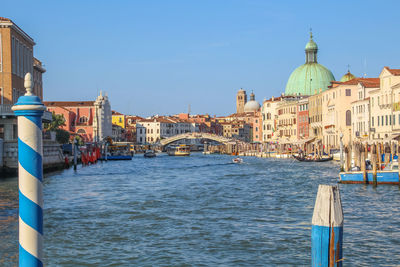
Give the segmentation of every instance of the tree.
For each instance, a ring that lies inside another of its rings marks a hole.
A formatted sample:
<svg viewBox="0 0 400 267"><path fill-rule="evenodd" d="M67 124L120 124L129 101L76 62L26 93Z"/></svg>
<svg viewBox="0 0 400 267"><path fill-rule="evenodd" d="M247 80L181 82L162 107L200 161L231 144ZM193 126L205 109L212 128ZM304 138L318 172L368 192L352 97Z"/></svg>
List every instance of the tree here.
<svg viewBox="0 0 400 267"><path fill-rule="evenodd" d="M64 144L69 143L70 134L69 132L62 129L57 129L55 130L56 134L56 141L61 144Z"/></svg>
<svg viewBox="0 0 400 267"><path fill-rule="evenodd" d="M60 129L61 126L65 126L65 119L63 115L61 114L56 114L54 111L52 114L52 122L44 124L44 129L47 131L55 131L59 129Z"/></svg>

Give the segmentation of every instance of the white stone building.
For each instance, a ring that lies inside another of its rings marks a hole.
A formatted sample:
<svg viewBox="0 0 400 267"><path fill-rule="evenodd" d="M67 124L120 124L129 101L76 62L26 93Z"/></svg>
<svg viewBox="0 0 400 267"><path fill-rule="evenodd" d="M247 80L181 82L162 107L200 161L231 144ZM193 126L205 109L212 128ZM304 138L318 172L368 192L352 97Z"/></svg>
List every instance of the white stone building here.
<svg viewBox="0 0 400 267"><path fill-rule="evenodd" d="M277 127L277 106L281 99L280 97L275 98L275 97L270 98L272 99L266 100L264 101L262 107L261 106L262 122L262 142L270 142L277 139L277 136L275 132Z"/></svg>

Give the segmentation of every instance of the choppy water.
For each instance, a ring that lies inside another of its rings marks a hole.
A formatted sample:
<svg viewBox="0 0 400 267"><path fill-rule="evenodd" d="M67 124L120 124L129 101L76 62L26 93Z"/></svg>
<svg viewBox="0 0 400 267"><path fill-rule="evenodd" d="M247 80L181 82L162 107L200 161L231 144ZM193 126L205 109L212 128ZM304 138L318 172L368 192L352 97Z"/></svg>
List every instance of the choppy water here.
<svg viewBox="0 0 400 267"><path fill-rule="evenodd" d="M132 161L109 162L92 166L49 175L45 178L44 199L45 265L50 266L304 266L310 265L310 251L311 221L318 184L337 184L338 166L333 163L303 163L286 160L263 159L246 157L243 164L231 164L231 156L193 154L189 157L170 157L165 154L149 160L137 154ZM344 235L344 266L395 266L400 264L400 194L398 186L340 185L345 220ZM18 212L17 178L0 179L0 266L12 266L17 264L18 242L17 224Z"/></svg>

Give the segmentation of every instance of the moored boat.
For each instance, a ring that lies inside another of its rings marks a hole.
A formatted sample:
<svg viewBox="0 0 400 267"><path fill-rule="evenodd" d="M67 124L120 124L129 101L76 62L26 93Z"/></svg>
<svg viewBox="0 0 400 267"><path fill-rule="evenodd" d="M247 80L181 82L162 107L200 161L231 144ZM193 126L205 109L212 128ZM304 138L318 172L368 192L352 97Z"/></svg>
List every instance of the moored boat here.
<svg viewBox="0 0 400 267"><path fill-rule="evenodd" d="M304 157L293 155L293 159L294 158L299 161L306 162L322 162L329 161L333 160L333 157L324 157L318 158L320 157L315 158L311 157Z"/></svg>
<svg viewBox="0 0 400 267"><path fill-rule="evenodd" d="M132 158L133 153L131 153L130 149L130 145L126 145L126 144L121 145L117 144L118 145L110 145L106 148L108 148L107 155L103 155L100 159L101 160L131 160Z"/></svg>
<svg viewBox="0 0 400 267"><path fill-rule="evenodd" d="M178 146L172 146L168 148L167 152L169 156L189 156L190 154L190 146L184 145L180 145Z"/></svg>
<svg viewBox="0 0 400 267"><path fill-rule="evenodd" d="M348 184L373 184L374 182L373 176L373 172L371 171L366 171L366 180L364 180L364 176L362 171L353 171L351 172L340 172L339 175L339 183ZM377 176L376 178L377 184L399 184L400 179L399 172L398 170L379 170L381 171L377 171Z"/></svg>

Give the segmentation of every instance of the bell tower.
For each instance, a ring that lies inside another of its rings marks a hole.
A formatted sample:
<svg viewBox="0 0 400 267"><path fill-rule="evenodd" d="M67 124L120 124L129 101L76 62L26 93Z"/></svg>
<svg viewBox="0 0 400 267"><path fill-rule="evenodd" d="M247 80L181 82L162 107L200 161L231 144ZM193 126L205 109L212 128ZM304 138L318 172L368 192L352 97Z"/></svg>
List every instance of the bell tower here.
<svg viewBox="0 0 400 267"><path fill-rule="evenodd" d="M244 113L244 107L247 101L247 96L246 91L241 88L238 92L236 98L236 113Z"/></svg>

